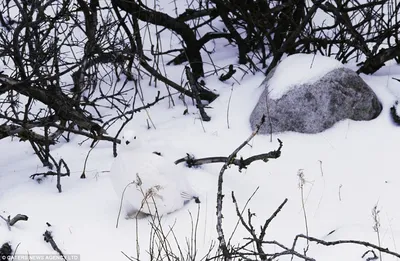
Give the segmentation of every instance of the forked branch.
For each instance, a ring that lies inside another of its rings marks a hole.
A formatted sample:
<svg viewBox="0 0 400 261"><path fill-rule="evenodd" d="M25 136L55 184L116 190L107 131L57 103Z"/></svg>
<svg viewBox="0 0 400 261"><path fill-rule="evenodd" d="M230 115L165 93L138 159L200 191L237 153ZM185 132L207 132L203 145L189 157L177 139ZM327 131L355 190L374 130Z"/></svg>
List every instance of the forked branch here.
<svg viewBox="0 0 400 261"><path fill-rule="evenodd" d="M220 171L218 178L217 204L216 209L217 207L217 223L216 228L218 235L218 239L220 243L220 248L222 251L223 256L225 260L232 260L232 254L229 250L226 241L222 226L222 222L223 216L222 214L223 198L224 197L222 189L223 181L223 175L225 171L234 161L236 157L238 152L251 141L258 132L261 127L265 122L265 115L263 115L255 131L238 147L232 152L226 160Z"/></svg>

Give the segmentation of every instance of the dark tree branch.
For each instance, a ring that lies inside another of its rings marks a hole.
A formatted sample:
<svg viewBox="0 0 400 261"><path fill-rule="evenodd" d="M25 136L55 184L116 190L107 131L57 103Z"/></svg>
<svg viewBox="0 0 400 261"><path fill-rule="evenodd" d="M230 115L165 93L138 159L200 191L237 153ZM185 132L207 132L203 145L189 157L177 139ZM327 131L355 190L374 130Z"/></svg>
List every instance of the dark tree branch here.
<svg viewBox="0 0 400 261"><path fill-rule="evenodd" d="M46 171L48 172L36 173L31 175L30 178L33 179L34 179L40 176L44 177L51 176L56 176L60 175L56 172L52 171ZM63 177L65 176L69 176L69 174L67 173L61 173L60 176Z"/></svg>
<svg viewBox="0 0 400 261"><path fill-rule="evenodd" d="M76 102L61 92L50 92L42 88L32 86L28 83L22 82L17 81L11 78L2 76L4 77L0 77L0 83L3 83L0 87L0 93L3 88L10 89L14 90L24 95L35 99L45 104L51 108L56 112L57 116L65 120L70 120L74 122L81 128L88 130L96 135L101 135L107 132L98 125L99 124L93 122L81 112L75 109Z"/></svg>
<svg viewBox="0 0 400 261"><path fill-rule="evenodd" d="M189 67L186 66L185 68L185 72L190 86L194 95L194 97L196 101L196 105L199 110L202 120L207 122L211 120L211 119L207 114L205 111L205 106L204 106L200 97L199 88L200 87L198 83L191 72Z"/></svg>
<svg viewBox="0 0 400 261"><path fill-rule="evenodd" d="M236 71L237 70L233 69L233 65L229 65L229 69L228 73L224 74L222 74L219 78L220 81L225 81L231 78L236 72Z"/></svg>
<svg viewBox="0 0 400 261"><path fill-rule="evenodd" d="M56 172L50 171L44 172L46 173L39 173L33 174L29 177L32 179L34 179L39 176L45 177L50 176L55 176L57 177L57 181L56 188L57 188L59 193L63 192L62 191L61 181L61 177L70 176L70 170L68 166L64 160L63 159L59 159L61 160L57 163L55 163L56 167ZM61 167L65 167L64 168L66 172L64 173L61 172Z"/></svg>
<svg viewBox="0 0 400 261"><path fill-rule="evenodd" d="M365 62L362 63L360 68L356 72L359 73L371 74L375 72L385 65L385 61L386 62L397 57L400 57L400 46L396 45L396 46L381 49L376 55L371 56L367 58Z"/></svg>
<svg viewBox="0 0 400 261"><path fill-rule="evenodd" d="M140 64L151 74L159 80L170 86L180 92L192 98L195 98L195 95L190 91L184 88L178 84L172 81L161 74L155 69L151 66L143 59L141 59ZM202 87L200 92L199 90L199 95L201 100L205 100L209 102L211 102L215 100L218 96L218 95L210 91L203 88Z"/></svg>
<svg viewBox="0 0 400 261"><path fill-rule="evenodd" d="M247 63L247 53L249 50L247 45L245 41L241 36L234 26L231 19L229 17L230 10L227 7L226 3L223 2L225 1L219 0L211 0L216 6L220 16L228 30L231 36L235 41L238 45L239 55L239 64L243 64Z"/></svg>
<svg viewBox="0 0 400 261"><path fill-rule="evenodd" d="M371 53L361 34L355 29L353 24L352 23L350 18L347 13L348 12L342 12L331 3L327 2L324 4L318 6L323 10L328 13L333 13L336 19L338 19L346 28L350 33L355 41L359 49L363 51L363 53L367 55L369 57Z"/></svg>
<svg viewBox="0 0 400 261"><path fill-rule="evenodd" d="M12 226L19 221L28 221L28 216L20 214L17 214L16 216L9 221L9 225Z"/></svg>
<svg viewBox="0 0 400 261"><path fill-rule="evenodd" d="M44 239L44 241L48 243L52 246L53 250L54 250L66 261L67 261L63 253L59 248L54 240L54 239L51 232L47 230L46 230L44 234L43 233Z"/></svg>
<svg viewBox="0 0 400 261"><path fill-rule="evenodd" d="M161 25L175 32L182 37L185 43L184 51L176 58L183 62L187 57L195 80L204 75L202 60L200 52L201 46L196 38L196 36L192 29L186 24L178 19L173 18L166 14L148 8L132 1L127 1L113 0L113 5L120 8L133 16L133 20L137 19L157 25ZM135 48L137 53L138 53L140 65L153 76L158 80L170 86L180 92L192 98L196 98L196 94L182 87L161 74L146 61L141 45L140 30L137 22L134 22L135 38ZM211 102L219 96L212 92L203 88L199 87L198 92L201 99Z"/></svg>
<svg viewBox="0 0 400 261"><path fill-rule="evenodd" d="M232 164L233 161L236 157L238 152L251 141L258 132L261 127L265 121L265 115L263 115L255 131L237 148L233 151L221 169L218 177L217 206L217 223L216 228L218 236L218 239L220 243L220 248L222 251L223 256L225 260L230 260L232 256L228 248L223 230L222 225L222 221L223 217L222 213L223 199L224 196L222 191L223 179L223 175L228 166Z"/></svg>
<svg viewBox="0 0 400 261"><path fill-rule="evenodd" d="M400 254L395 252L391 251L387 248L382 247L365 241L353 240L344 240L330 241L326 241L313 237L301 234L296 236L293 245L294 247L299 239L302 238L312 242L326 246L331 246L345 244L359 245L375 249L383 253L385 253L395 257L400 258Z"/></svg>
<svg viewBox="0 0 400 261"><path fill-rule="evenodd" d="M214 17L218 16L218 13L216 8L210 8L208 9L199 10L191 9L186 9L185 12L184 12L177 17L178 20L183 22L192 20L206 16Z"/></svg>
<svg viewBox="0 0 400 261"><path fill-rule="evenodd" d="M232 199L235 206L237 216L238 216L241 223L244 228L249 232L252 237L252 241L254 241L256 245L257 250L257 254L259 255L261 260L267 260L267 256L269 256L264 252L263 245L263 241L265 234L265 232L271 222L277 215L282 209L286 203L287 203L288 199L285 199L275 211L271 216L270 218L266 220L265 224L261 227L261 231L259 236L257 236L256 232L251 222L252 218L254 214L250 212L250 209L248 209L248 222L245 221L241 212L240 212L233 190L232 192Z"/></svg>
<svg viewBox="0 0 400 261"><path fill-rule="evenodd" d="M272 221L282 209L287 202L289 200L286 198L279 206L271 216L271 217L266 220L264 224L261 228L260 236L258 237L260 241L264 240L265 235L266 233L266 229L267 229L269 225Z"/></svg>
<svg viewBox="0 0 400 261"><path fill-rule="evenodd" d="M136 1L128 0L123 1L121 0L112 0L113 4L135 17L143 21L151 23L156 25L162 26L170 30L175 32L181 36L186 45L186 54L189 61L194 75L196 79L204 75L202 63L202 58L200 52L201 45L199 47L195 34L188 25L178 19L172 17L164 13L150 9L150 8L141 6L140 1L138 4Z"/></svg>
<svg viewBox="0 0 400 261"><path fill-rule="evenodd" d="M203 46L210 41L221 38L224 38L230 41L232 40L232 36L230 33L222 32L208 32L198 40L200 46Z"/></svg>
<svg viewBox="0 0 400 261"><path fill-rule="evenodd" d="M319 7L325 0L316 0L318 1L314 1L314 3L312 7L308 10L307 14L304 18L300 25L295 29L281 46L274 55L273 59L266 71L267 75L278 63L285 51L291 48L291 47L295 42L299 35L300 35L304 28L310 21Z"/></svg>
<svg viewBox="0 0 400 261"><path fill-rule="evenodd" d="M42 145L48 144L52 145L57 144L55 140L57 137L50 138L46 139L45 137L30 130L32 128L36 127L40 127L43 125L39 124L29 124L29 128L20 127L20 126L12 124L3 124L1 125L0 126L0 139L2 139L11 136L17 136L22 141L30 140L30 139Z"/></svg>
<svg viewBox="0 0 400 261"><path fill-rule="evenodd" d="M253 162L259 160L266 162L270 159L276 159L280 157L281 153L281 149L283 145L282 141L278 139L279 145L278 149L270 152L252 156L246 159L241 158L239 159L235 158L231 160L230 164L238 166L240 171L245 168ZM204 164L217 163L226 163L229 161L229 157L210 157L197 159L192 156L188 154L186 157L176 160L174 164L179 164L185 162L188 167L192 167L199 166Z"/></svg>
<svg viewBox="0 0 400 261"><path fill-rule="evenodd" d="M5 218L0 215L0 218L4 220L5 221L7 225L9 230L11 231L11 227L15 225L18 221L26 221L28 220L28 216L20 214L18 214L11 219L9 215L7 218Z"/></svg>

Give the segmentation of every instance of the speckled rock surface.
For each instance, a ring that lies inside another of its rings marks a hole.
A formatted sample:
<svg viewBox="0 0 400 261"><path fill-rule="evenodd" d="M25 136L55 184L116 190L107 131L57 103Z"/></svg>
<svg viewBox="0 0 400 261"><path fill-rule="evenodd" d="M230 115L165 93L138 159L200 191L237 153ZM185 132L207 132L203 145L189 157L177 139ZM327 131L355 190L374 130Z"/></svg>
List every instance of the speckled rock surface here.
<svg viewBox="0 0 400 261"><path fill-rule="evenodd" d="M273 70L267 77L261 85L265 88L259 100L250 117L250 123L253 131L264 113L266 117L266 122L261 128L259 134L266 134L290 131L305 133L319 133L331 127L337 122L346 119L350 119L358 121L365 120L371 120L377 117L380 113L382 109L382 105L373 91L354 71L346 68L340 68L331 71L312 84L304 84L297 86L286 93L278 99L272 99L268 97L268 82L273 76Z"/></svg>

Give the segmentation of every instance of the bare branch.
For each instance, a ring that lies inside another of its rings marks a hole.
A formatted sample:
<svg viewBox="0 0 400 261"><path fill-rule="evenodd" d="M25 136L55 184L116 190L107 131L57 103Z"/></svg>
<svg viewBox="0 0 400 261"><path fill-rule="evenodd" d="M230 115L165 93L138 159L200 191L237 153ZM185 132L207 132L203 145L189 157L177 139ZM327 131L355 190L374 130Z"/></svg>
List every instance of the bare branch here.
<svg viewBox="0 0 400 261"><path fill-rule="evenodd" d="M344 240L330 241L326 241L313 237L301 234L296 236L293 245L294 247L296 244L298 239L303 238L312 242L326 246L331 246L345 244L359 245L375 249L383 253L385 253L395 257L400 258L400 254L397 253L389 250L388 248L381 247L377 245L365 241L353 240Z"/></svg>
<svg viewBox="0 0 400 261"><path fill-rule="evenodd" d="M283 142L278 138L279 145L278 149L270 152L252 156L246 159L241 158L239 159L235 158L230 161L230 164L238 166L240 171L245 168L253 162L259 160L266 162L270 159L275 159L279 158L281 154L281 150L283 146ZM188 154L186 157L176 160L174 164L179 164L185 162L188 167L201 166L199 165L214 163L226 163L230 160L229 157L210 157L197 159L193 156Z"/></svg>
<svg viewBox="0 0 400 261"><path fill-rule="evenodd" d="M203 121L210 121L211 119L207 114L204 109L205 107L202 103L200 96L199 89L199 85L198 83L191 72L189 67L186 66L185 69L186 74L188 81L193 93L194 97L196 101L196 105L199 110L201 116Z"/></svg>
<svg viewBox="0 0 400 261"><path fill-rule="evenodd" d="M224 196L222 192L223 179L223 175L228 166L232 164L233 161L236 157L238 152L251 141L258 132L262 125L265 121L265 114L261 119L259 124L254 132L237 148L231 154L221 169L218 177L217 206L217 223L216 227L218 235L218 239L220 243L220 247L222 251L225 260L231 260L231 254L228 248L224 234L222 226L222 221L223 217L222 212L223 198Z"/></svg>
<svg viewBox="0 0 400 261"><path fill-rule="evenodd" d="M63 253L59 248L55 242L53 238L52 233L50 231L46 230L44 234L43 234L45 242L50 243L50 244L55 251L66 261L67 261Z"/></svg>
<svg viewBox="0 0 400 261"><path fill-rule="evenodd" d="M11 227L15 225L18 221L26 221L28 220L28 216L20 214L18 214L12 218L11 219L9 215L7 218L5 218L0 215L0 218L4 220L7 224L9 230L11 231Z"/></svg>

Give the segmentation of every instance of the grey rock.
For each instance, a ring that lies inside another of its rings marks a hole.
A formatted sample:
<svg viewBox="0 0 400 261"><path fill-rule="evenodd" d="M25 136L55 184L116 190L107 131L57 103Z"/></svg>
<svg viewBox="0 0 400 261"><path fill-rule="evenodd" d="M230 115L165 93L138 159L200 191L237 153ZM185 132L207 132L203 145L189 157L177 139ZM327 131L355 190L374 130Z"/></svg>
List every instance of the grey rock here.
<svg viewBox="0 0 400 261"><path fill-rule="evenodd" d="M265 88L259 100L250 117L251 128L255 130L264 114L266 117L266 121L260 129L260 134L266 134L290 131L305 133L319 133L331 127L337 122L346 119L350 119L358 121L367 120L371 120L377 117L382 110L382 105L373 91L354 71L346 68L340 68L331 71L312 84L303 84L292 89L285 94L280 98L275 100L268 97L268 81L274 76L269 74L260 86Z"/></svg>

